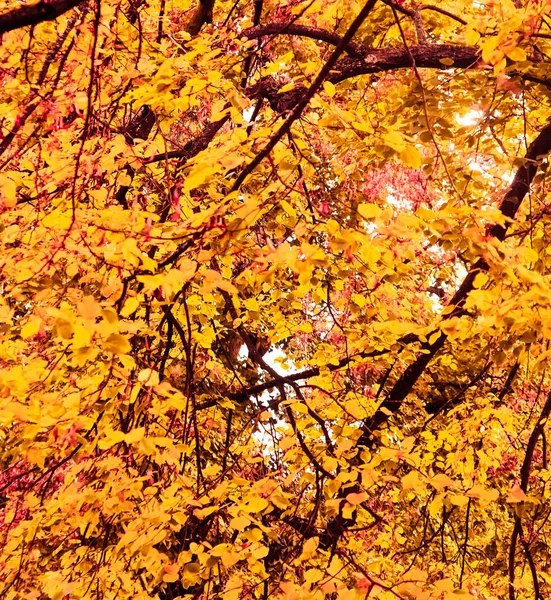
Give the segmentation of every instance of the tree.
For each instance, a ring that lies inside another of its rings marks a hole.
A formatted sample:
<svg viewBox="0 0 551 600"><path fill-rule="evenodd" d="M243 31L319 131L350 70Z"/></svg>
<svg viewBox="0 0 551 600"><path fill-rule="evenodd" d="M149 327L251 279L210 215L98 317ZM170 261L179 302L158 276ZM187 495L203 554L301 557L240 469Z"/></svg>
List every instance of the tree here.
<svg viewBox="0 0 551 600"><path fill-rule="evenodd" d="M545 598L551 593L549 479L546 436L551 408L551 380L547 369L551 335L548 155L551 150L551 25L549 0L437 1L429 6L412 1L229 0L53 0L16 6L5 1L0 16L1 215L0 382L0 587L2 598L71 599L392 599Z"/></svg>

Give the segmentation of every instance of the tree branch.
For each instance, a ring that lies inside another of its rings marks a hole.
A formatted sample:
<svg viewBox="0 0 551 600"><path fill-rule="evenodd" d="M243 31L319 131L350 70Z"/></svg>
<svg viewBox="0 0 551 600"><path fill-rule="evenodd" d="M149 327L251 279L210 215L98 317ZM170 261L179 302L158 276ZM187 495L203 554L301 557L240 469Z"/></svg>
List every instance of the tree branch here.
<svg viewBox="0 0 551 600"><path fill-rule="evenodd" d="M287 35L304 37L325 42L334 46L338 46L342 39L340 35L323 29L303 25L293 24L270 23L265 25L251 28L243 31L243 35L250 40L257 39L266 36ZM366 53L366 49L359 45L351 42L345 45L344 50L350 57L360 58Z"/></svg>
<svg viewBox="0 0 551 600"><path fill-rule="evenodd" d="M319 375L323 371L337 371L348 365L353 361L368 358L374 358L388 353L391 350L385 349L383 350L375 350L368 352L362 352L342 358L335 364L328 364L321 367L314 367L289 375L279 375L275 378L255 386L232 393L226 394L225 398L239 402L243 402L252 396L256 396L269 389L275 388L282 383L292 385L297 381L306 380ZM409 334L397 340L395 344L405 344L417 342L419 337L413 334ZM214 406L219 402L216 398L197 405L198 410L210 408Z"/></svg>
<svg viewBox="0 0 551 600"><path fill-rule="evenodd" d="M376 430L401 408L403 401L407 396L432 359L445 343L447 335L441 331L439 336L432 344L428 342L422 345L422 353L407 368L391 389L387 397L373 416L364 422L363 427L364 431L358 443L362 445L370 445L372 438L372 433ZM511 185L500 203L500 211L506 217L513 219L528 191L537 171L540 159L551 151L551 123L545 126L529 147L525 156L524 163L518 170ZM475 277L479 272L488 270L489 266L484 258L480 258L471 268L450 302L454 309L443 317L444 320L463 314L463 308L466 298L472 290ZM502 225L494 225L489 231L489 235L502 241L505 237L509 224Z"/></svg>
<svg viewBox="0 0 551 600"><path fill-rule="evenodd" d="M0 15L0 34L30 25L35 25L45 21L55 20L64 13L82 3L85 0L52 0L48 2L42 1L36 4L26 5L8 12Z"/></svg>
<svg viewBox="0 0 551 600"><path fill-rule="evenodd" d="M416 10L420 11L425 10L429 10L434 11L449 17L464 25L468 25L467 21L456 15L446 10L436 6L432 5L422 5Z"/></svg>
<svg viewBox="0 0 551 600"><path fill-rule="evenodd" d="M262 162L271 152L282 138L288 134L291 129L292 124L300 117L303 111L335 67L340 56L355 34L376 4L377 0L367 0L367 1L323 67L310 87L297 100L292 111L283 124L259 153L241 172L235 181L232 187L232 191L238 190L246 179Z"/></svg>
<svg viewBox="0 0 551 600"><path fill-rule="evenodd" d="M474 47L445 44L421 44L407 49L402 47L378 49L366 48L357 50L362 52L361 58L348 57L340 60L335 63L327 75L326 80L336 84L353 77L380 72L395 70L412 67L412 57L417 67L443 70L451 68L470 69L478 66L480 59L479 51ZM311 89L299 85L289 92L279 93L280 85L272 78L264 78L244 92L251 98L260 97L267 99L274 110L282 112L294 109L297 105Z"/></svg>
<svg viewBox="0 0 551 600"><path fill-rule="evenodd" d="M532 465L533 456L539 437L543 435L545 425L551 413L551 394L549 394L545 402L535 427L532 431L526 447L525 456L520 471L520 489L525 493L527 492ZM519 515L515 513L515 521L511 538L508 561L509 589L509 600L515 600L515 591L514 587L515 575L515 559L517 542L520 536L522 539L522 523ZM537 600L543 597L539 594L539 585L536 571L533 562L529 546L526 542L523 546L525 551L525 555L530 563L530 568L532 573Z"/></svg>
<svg viewBox="0 0 551 600"><path fill-rule="evenodd" d="M200 0L184 30L189 33L192 37L197 35L200 31L204 24L212 22L212 17L215 0Z"/></svg>
<svg viewBox="0 0 551 600"><path fill-rule="evenodd" d="M228 119L230 115L227 115L218 120L207 124L202 132L198 136L187 142L181 150L176 150L168 152L157 154L143 160L143 164L148 164L174 158L179 158L184 162L195 156L200 152L206 149L215 136Z"/></svg>

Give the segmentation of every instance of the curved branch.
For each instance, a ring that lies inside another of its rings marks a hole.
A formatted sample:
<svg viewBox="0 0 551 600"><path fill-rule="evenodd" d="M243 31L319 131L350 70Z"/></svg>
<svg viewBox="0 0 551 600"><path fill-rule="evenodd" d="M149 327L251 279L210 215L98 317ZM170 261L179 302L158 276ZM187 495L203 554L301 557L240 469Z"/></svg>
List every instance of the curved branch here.
<svg viewBox="0 0 551 600"><path fill-rule="evenodd" d="M364 432L358 443L362 445L370 445L372 438L372 433L383 424L400 409L403 402L432 359L445 343L447 335L441 332L438 338L432 343L427 342L420 347L424 351L404 372L396 382L386 398L374 415L363 423ZM513 219L524 198L528 193L532 182L537 172L540 159L551 152L551 123L545 126L529 147L524 159L524 164L520 166L508 190L502 200L499 207L502 214L509 219ZM489 266L484 258L480 258L471 268L451 300L449 304L455 308L443 317L444 320L463 314L463 306L467 297L472 290L475 277L479 272L488 270ZM502 241L505 237L509 224L502 225L494 225L488 232L490 236Z"/></svg>
<svg viewBox="0 0 551 600"><path fill-rule="evenodd" d="M380 350L366 351L344 357L335 363L329 363L321 367L314 367L289 375L278 375L275 378L240 391L225 394L225 398L241 403L246 401L252 396L256 396L267 390L274 388L282 384L290 384L293 388L296 382L303 380L307 380L320 375L324 371L337 371L345 367L356 360L379 357L390 352L390 349L382 349ZM407 344L416 342L420 339L414 334L408 334L395 341L394 344ZM218 399L214 398L197 405L197 410L201 410L213 407L217 405Z"/></svg>
<svg viewBox="0 0 551 600"><path fill-rule="evenodd" d="M475 47L446 44L420 44L407 49L403 47L395 48L374 49L370 48L361 49L362 54L360 58L347 57L336 62L326 76L326 80L336 84L350 78L368 74L401 69L411 67L413 59L417 68L425 68L442 70L452 68L471 69L479 66L481 56ZM250 97L261 97L267 99L274 110L281 112L293 110L310 89L299 85L289 92L279 93L279 84L272 78L264 78L244 92Z"/></svg>
<svg viewBox="0 0 551 600"><path fill-rule="evenodd" d="M148 158L142 159L143 165L170 159L177 158L184 162L195 156L200 152L206 149L220 129L229 119L229 115L225 115L221 119L207 124L199 135L187 142L182 149L156 154Z"/></svg>
<svg viewBox="0 0 551 600"><path fill-rule="evenodd" d="M257 39L266 36L288 35L304 37L327 43L337 47L342 40L340 35L323 29L302 25L292 24L270 23L245 30L242 34L249 40ZM360 58L366 53L366 49L350 41L344 48L348 55L355 58Z"/></svg>
<svg viewBox="0 0 551 600"><path fill-rule="evenodd" d="M411 56L418 68L440 69L441 70L453 68L470 69L478 66L480 55L477 49L473 47L448 44L434 44L426 45L409 46L409 51L405 47L378 49L369 49L361 59L343 59L336 64L333 74L329 78L334 84L351 77L383 71L387 71L411 67Z"/></svg>
<svg viewBox="0 0 551 600"><path fill-rule="evenodd" d="M519 515L515 513L515 520L509 548L508 566L509 586L509 600L515 600L515 590L514 586L515 576L515 559L517 543L520 537L529 564L533 579L536 596L536 600L540 600L542 597L539 591L539 584L537 574L528 543L523 541L522 532L522 523ZM551 413L551 394L549 394L544 404L536 425L532 431L526 447L525 456L520 471L520 489L525 493L527 492L532 465L533 457L537 442L540 436L544 435L544 427Z"/></svg>
<svg viewBox="0 0 551 600"><path fill-rule="evenodd" d="M189 21L185 26L184 30L192 36L192 37L197 35L205 24L212 22L212 17L215 0L200 0Z"/></svg>
<svg viewBox="0 0 551 600"><path fill-rule="evenodd" d="M529 74L521 73L513 71L510 75L514 75L524 80L539 84L551 89L551 79L545 79L534 76ZM551 35L550 38L551 40Z"/></svg>
<svg viewBox="0 0 551 600"><path fill-rule="evenodd" d="M250 174L261 164L264 159L268 157L280 140L289 133L294 122L301 116L303 111L321 87L324 82L329 78L331 72L338 63L340 56L345 49L376 4L377 0L367 0L367 1L342 38L340 42L326 62L311 85L296 101L291 113L265 146L248 165L244 168L236 179L232 187L232 191L238 190Z"/></svg>
<svg viewBox="0 0 551 600"><path fill-rule="evenodd" d="M464 25L469 24L465 20L458 16L446 10L436 6L432 5L422 5L416 10L420 11L425 10L429 10L437 12L446 16Z"/></svg>
<svg viewBox="0 0 551 600"><path fill-rule="evenodd" d="M396 13L400 13L410 17L413 21L416 33L418 44L427 44L428 42L427 37L419 10L412 10L390 0L382 0L384 4L391 8L396 18Z"/></svg>
<svg viewBox="0 0 551 600"><path fill-rule="evenodd" d="M28 5L20 7L0 15L0 34L30 25L34 25L46 21L55 20L61 15L83 2L83 0L52 0L48 2L42 1L36 4Z"/></svg>

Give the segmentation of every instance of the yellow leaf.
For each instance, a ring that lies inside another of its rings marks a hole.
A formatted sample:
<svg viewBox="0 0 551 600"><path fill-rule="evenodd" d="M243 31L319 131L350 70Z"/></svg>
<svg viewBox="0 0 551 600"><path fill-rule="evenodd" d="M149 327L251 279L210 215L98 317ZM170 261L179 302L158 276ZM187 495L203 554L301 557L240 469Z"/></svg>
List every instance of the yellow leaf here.
<svg viewBox="0 0 551 600"><path fill-rule="evenodd" d="M361 493L351 493L346 496L346 501L351 504L354 505L358 505L366 501L368 497L367 493L363 492L359 492Z"/></svg>
<svg viewBox="0 0 551 600"><path fill-rule="evenodd" d="M303 546L302 553L303 555L310 556L315 553L318 547L319 541L319 537L314 537L307 539Z"/></svg>
<svg viewBox="0 0 551 600"><path fill-rule="evenodd" d="M374 265L381 257L380 251L373 245L369 243L363 243L359 251L360 256L364 262L370 266Z"/></svg>
<svg viewBox="0 0 551 600"><path fill-rule="evenodd" d="M112 430L107 430L105 433L105 437L98 441L98 448L102 450L108 449L113 446L125 440L125 436L124 432Z"/></svg>
<svg viewBox="0 0 551 600"><path fill-rule="evenodd" d="M447 593L446 598L448 600L474 600L474 596L469 593L468 591L462 589L458 589L448 594Z"/></svg>
<svg viewBox="0 0 551 600"><path fill-rule="evenodd" d="M178 581L179 577L179 570L180 568L178 564L172 564L164 567L163 582L169 583Z"/></svg>
<svg viewBox="0 0 551 600"><path fill-rule="evenodd" d="M140 306L140 302L137 297L131 297L126 300L124 305L119 314L123 317L127 317L134 313L138 308Z"/></svg>
<svg viewBox="0 0 551 600"><path fill-rule="evenodd" d="M72 220L70 214L63 212L59 210L55 210L46 215L42 220L42 224L44 227L51 228L58 227L56 228L64 229L68 228L71 224Z"/></svg>
<svg viewBox="0 0 551 600"><path fill-rule="evenodd" d="M454 485L454 481L448 476L442 473L439 473L433 477L428 480L429 484L433 486L437 491L439 491L447 487L450 487Z"/></svg>
<svg viewBox="0 0 551 600"><path fill-rule="evenodd" d="M333 97L335 95L336 91L335 85L328 81L325 81L323 85L324 89L326 93L329 97Z"/></svg>
<svg viewBox="0 0 551 600"><path fill-rule="evenodd" d="M291 90L295 88L296 87L294 82L290 82L281 87L278 91L279 93L283 93Z"/></svg>
<svg viewBox="0 0 551 600"><path fill-rule="evenodd" d="M422 164L422 157L419 151L413 145L409 145L400 153L400 157L403 163L407 166L414 169L419 169Z"/></svg>
<svg viewBox="0 0 551 600"><path fill-rule="evenodd" d="M405 476L401 478L401 484L405 492L412 489L418 489L423 487L423 483L420 479L419 473L415 471L412 471Z"/></svg>
<svg viewBox="0 0 551 600"><path fill-rule="evenodd" d="M373 128L370 124L361 122L354 122L353 121L352 126L359 131L371 133L373 133Z"/></svg>
<svg viewBox="0 0 551 600"><path fill-rule="evenodd" d="M365 418L367 414L365 409L357 398L349 400L345 403L345 408L348 413L353 417L357 419L361 419Z"/></svg>
<svg viewBox="0 0 551 600"><path fill-rule="evenodd" d="M24 339L30 338L38 333L40 329L41 321L38 317L33 317L22 327L21 332L21 337Z"/></svg>
<svg viewBox="0 0 551 600"><path fill-rule="evenodd" d="M73 349L85 348L89 346L91 341L91 335L87 328L81 323L76 323L74 327L73 344Z"/></svg>
<svg viewBox="0 0 551 600"><path fill-rule="evenodd" d="M77 308L81 316L86 320L95 320L101 313L101 308L93 296L87 295L89 296L85 296L81 302L77 304Z"/></svg>
<svg viewBox="0 0 551 600"><path fill-rule="evenodd" d="M469 498L465 495L459 494L457 494L450 497L449 500L451 504L456 506L461 507L465 506L469 501Z"/></svg>
<svg viewBox="0 0 551 600"><path fill-rule="evenodd" d="M440 592L449 592L453 591L454 587L453 580L449 578L445 578L434 583L435 588Z"/></svg>
<svg viewBox="0 0 551 600"><path fill-rule="evenodd" d="M265 557L266 557L269 552L269 548L263 545L259 545L258 547L253 550L252 555L255 559L259 560Z"/></svg>
<svg viewBox="0 0 551 600"><path fill-rule="evenodd" d="M263 531L255 527L245 532L244 537L250 541L253 542L257 542L262 539L263 535Z"/></svg>
<svg viewBox="0 0 551 600"><path fill-rule="evenodd" d="M110 352L114 354L126 354L131 351L131 346L128 340L125 336L118 334L112 334L103 342L103 347L105 351Z"/></svg>
<svg viewBox="0 0 551 600"><path fill-rule="evenodd" d="M477 484L472 487L467 493L468 497L479 500L481 504L487 504L493 501L496 501L499 497L499 493L497 490L493 489L490 490L481 485Z"/></svg>
<svg viewBox="0 0 551 600"><path fill-rule="evenodd" d="M538 253L533 249L528 247L524 249L524 260L528 263L533 263L538 261L539 257Z"/></svg>
<svg viewBox="0 0 551 600"><path fill-rule="evenodd" d="M159 374L158 372L148 368L141 371L138 376L138 380L146 386L150 387L155 386L159 384Z"/></svg>
<svg viewBox="0 0 551 600"><path fill-rule="evenodd" d="M352 299L355 304L361 308L362 308L366 305L367 301L366 297L362 295L357 293L353 293L352 295Z"/></svg>
<svg viewBox="0 0 551 600"><path fill-rule="evenodd" d="M286 510L289 506L289 500L282 494L281 490L277 490L271 494L270 499L271 503L277 507L281 509Z"/></svg>
<svg viewBox="0 0 551 600"><path fill-rule="evenodd" d="M402 135L395 131L390 131L383 136L383 140L386 145L391 148L398 152L402 152L406 147L406 143L403 138Z"/></svg>
<svg viewBox="0 0 551 600"><path fill-rule="evenodd" d="M485 273L478 273L475 278L473 283L473 287L476 289L483 287L487 282L489 278L487 274Z"/></svg>
<svg viewBox="0 0 551 600"><path fill-rule="evenodd" d="M183 188L186 193L202 185L216 173L221 169L219 163L209 166L202 164L197 165L184 181Z"/></svg>
<svg viewBox="0 0 551 600"><path fill-rule="evenodd" d="M125 434L125 442L129 444L135 443L143 439L145 434L145 430L142 426L141 428L136 428Z"/></svg>
<svg viewBox="0 0 551 600"><path fill-rule="evenodd" d="M480 39L480 35L479 32L474 29L472 25L469 24L466 28L465 31L465 39L467 44L473 46L477 44Z"/></svg>
<svg viewBox="0 0 551 600"><path fill-rule="evenodd" d="M243 515L241 515L236 517L232 518L229 524L230 528L240 531L244 530L250 523L250 519Z"/></svg>
<svg viewBox="0 0 551 600"><path fill-rule="evenodd" d="M159 274L155 275L140 275L136 277L137 281L144 284L145 292L151 292L157 289L163 284L165 277L163 274Z"/></svg>
<svg viewBox="0 0 551 600"><path fill-rule="evenodd" d="M527 61L527 56L525 51L521 48L517 46L506 51L506 56L510 59L517 62Z"/></svg>
<svg viewBox="0 0 551 600"><path fill-rule="evenodd" d="M295 210L287 201L281 199L280 204L283 209L290 217L295 218L296 218L297 214Z"/></svg>
<svg viewBox="0 0 551 600"><path fill-rule="evenodd" d="M319 569L315 568L311 568L306 571L304 575L306 584L311 584L316 582L320 580L324 577L324 573Z"/></svg>
<svg viewBox="0 0 551 600"><path fill-rule="evenodd" d="M62 317L58 317L55 321L57 335L63 339L71 339L73 332L73 327L71 323L66 319Z"/></svg>
<svg viewBox="0 0 551 600"><path fill-rule="evenodd" d="M118 316L116 312L113 308L109 307L108 307L101 309L101 314L102 316L108 323L113 324L118 322Z"/></svg>
<svg viewBox="0 0 551 600"><path fill-rule="evenodd" d="M128 173L124 172L119 175L118 182L119 185L128 187L130 186L132 182L132 178L131 177Z"/></svg>
<svg viewBox="0 0 551 600"><path fill-rule="evenodd" d="M254 513L261 512L269 506L269 502L265 499L261 497L254 497L248 501L245 510L249 513Z"/></svg>
<svg viewBox="0 0 551 600"><path fill-rule="evenodd" d="M16 189L16 185L14 181L6 176L6 174L0 174L0 192L1 198L4 204L7 208L11 208L15 206L17 202Z"/></svg>
<svg viewBox="0 0 551 600"><path fill-rule="evenodd" d="M378 205L371 203L363 203L359 204L357 209L359 214L366 219L370 219L378 217L382 212Z"/></svg>
<svg viewBox="0 0 551 600"><path fill-rule="evenodd" d="M511 503L518 503L527 501L527 497L524 491L517 485L515 485L510 492L506 500Z"/></svg>
<svg viewBox="0 0 551 600"><path fill-rule="evenodd" d="M244 305L247 310L255 312L259 312L260 308L258 302L253 296L252 298L245 299L243 303Z"/></svg>

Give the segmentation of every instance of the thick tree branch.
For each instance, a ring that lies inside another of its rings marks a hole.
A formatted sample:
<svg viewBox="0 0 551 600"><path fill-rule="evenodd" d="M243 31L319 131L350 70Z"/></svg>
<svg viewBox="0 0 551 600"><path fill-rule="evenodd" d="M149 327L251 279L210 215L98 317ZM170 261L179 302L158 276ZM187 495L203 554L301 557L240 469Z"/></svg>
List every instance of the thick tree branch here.
<svg viewBox="0 0 551 600"><path fill-rule="evenodd" d="M35 25L45 21L55 20L61 15L80 4L85 0L52 0L48 2L42 1L36 4L25 5L0 15L0 34L30 25Z"/></svg>
<svg viewBox="0 0 551 600"><path fill-rule="evenodd" d="M442 347L447 339L446 333L441 332L439 336L432 344L427 342L422 347L423 352L404 372L394 385L380 407L372 417L363 423L364 433L358 442L363 445L369 445L372 438L372 433L376 430L400 409L403 401L407 396L431 360ZM529 147L525 156L524 163L518 170L511 185L500 203L500 211L506 218L513 219L529 190L539 165L539 160L551 151L551 124L547 124ZM481 257L472 267L453 297L450 303L455 309L442 318L447 319L463 314L463 308L466 298L472 290L475 277L479 272L488 270L489 264ZM509 224L493 226L488 233L499 240L504 240Z"/></svg>
<svg viewBox="0 0 551 600"><path fill-rule="evenodd" d="M477 49L472 47L447 44L424 45L410 46L408 51L405 47L378 49L369 49L361 59L342 59L335 67L336 72L331 75L330 79L334 84L352 77L382 71L411 67L410 52L417 68L444 69L456 68L467 69L478 66L480 57Z"/></svg>
<svg viewBox="0 0 551 600"><path fill-rule="evenodd" d="M395 48L373 49L369 48L361 49L362 57L358 58L349 57L337 61L332 67L326 78L330 82L336 84L350 78L373 73L395 70L412 67L412 57L417 67L442 70L452 68L470 69L479 66L480 56L476 48L446 44L427 45L423 44L408 48ZM280 85L272 78L263 78L255 85L249 88L244 92L250 97L261 97L267 99L274 110L281 112L293 110L311 89L303 86L298 86L294 89L285 93L279 93Z"/></svg>
<svg viewBox="0 0 551 600"><path fill-rule="evenodd" d="M236 179L232 187L232 191L238 190L249 175L261 164L264 159L268 157L280 140L290 132L293 123L299 118L306 107L315 94L321 87L323 83L327 79L337 63L340 56L353 37L376 4L377 0L368 0L343 37L338 45L325 64L308 90L303 93L300 98L297 98L291 113L287 118L283 124L259 153L243 170Z"/></svg>
<svg viewBox="0 0 551 600"><path fill-rule="evenodd" d="M176 150L164 153L157 154L143 160L143 164L148 164L174 158L179 158L184 162L195 156L200 152L206 149L215 136L228 119L228 114L215 122L208 123L200 134L186 143L184 147L180 150Z"/></svg>
<svg viewBox="0 0 551 600"><path fill-rule="evenodd" d="M544 599L539 592L539 584L529 545L523 538L522 533L522 523L521 518L517 512L515 519L509 550L508 564L509 586L509 600L515 600L515 589L514 585L515 577L515 560L517 543L520 536L526 556L530 564L534 585L536 600ZM525 494L528 490L528 487L534 454L539 438L544 436L544 427L551 413L551 393L547 397L536 425L532 431L526 447L525 456L520 471L520 488Z"/></svg>
<svg viewBox="0 0 551 600"><path fill-rule="evenodd" d="M256 396L267 390L278 387L278 385L285 384L293 385L298 381L309 379L313 377L319 376L322 371L335 371L340 370L354 361L381 356L389 352L388 349L357 353L343 358L336 363L328 364L321 367L314 367L289 375L280 375L268 381L240 391L227 394L224 397L238 402L244 402L252 396ZM413 334L409 334L397 340L395 344L404 344L413 343L418 341L418 336ZM216 406L218 402L217 399L213 399L197 405L198 410L210 408Z"/></svg>
<svg viewBox="0 0 551 600"><path fill-rule="evenodd" d="M204 24L212 22L212 17L215 0L200 0L188 23L186 24L185 29L192 37L197 35L200 31Z"/></svg>

